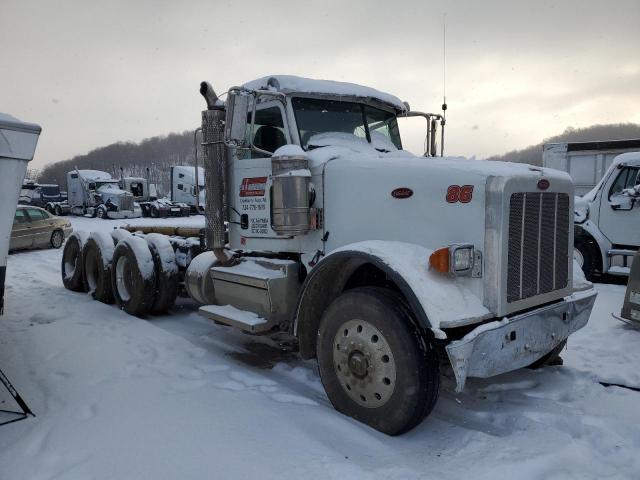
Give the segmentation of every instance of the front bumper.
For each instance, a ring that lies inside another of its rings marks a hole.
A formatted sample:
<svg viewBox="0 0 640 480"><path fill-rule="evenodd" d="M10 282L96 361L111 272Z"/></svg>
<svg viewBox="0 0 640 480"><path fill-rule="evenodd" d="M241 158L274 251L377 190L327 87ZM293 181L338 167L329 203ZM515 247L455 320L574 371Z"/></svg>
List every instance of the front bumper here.
<svg viewBox="0 0 640 480"><path fill-rule="evenodd" d="M481 325L476 328L460 340L451 342L446 348L447 353L453 369L457 384L456 391L463 390L467 377L476 377L485 378L522 368L531 364L552 350L574 332L585 326L588 321L597 294L594 288L574 293L561 301L526 313Z"/></svg>

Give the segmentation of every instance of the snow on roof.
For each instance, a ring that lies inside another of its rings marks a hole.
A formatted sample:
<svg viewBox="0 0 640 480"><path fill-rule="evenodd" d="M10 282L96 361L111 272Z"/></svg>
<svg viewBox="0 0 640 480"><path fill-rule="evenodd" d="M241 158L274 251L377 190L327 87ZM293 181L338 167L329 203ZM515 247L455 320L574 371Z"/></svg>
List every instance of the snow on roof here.
<svg viewBox="0 0 640 480"><path fill-rule="evenodd" d="M99 180L113 180L110 174L106 172L94 170L77 170L81 177L88 179Z"/></svg>
<svg viewBox="0 0 640 480"><path fill-rule="evenodd" d="M24 122L8 114L0 112L0 157L5 158L11 158L25 160L29 161L33 158L39 134L41 133L41 127L36 124Z"/></svg>
<svg viewBox="0 0 640 480"><path fill-rule="evenodd" d="M630 152L624 153L619 155L615 157L612 163L613 165L617 165L623 163L629 165L640 165L640 152Z"/></svg>
<svg viewBox="0 0 640 480"><path fill-rule="evenodd" d="M263 89L280 91L288 93L319 93L323 94L351 96L365 98L372 98L391 105L397 109L402 111L406 111L406 107L402 101L396 96L376 90L372 88L351 83L326 80L320 80L288 75L276 75L259 78L243 85L246 89L257 90Z"/></svg>

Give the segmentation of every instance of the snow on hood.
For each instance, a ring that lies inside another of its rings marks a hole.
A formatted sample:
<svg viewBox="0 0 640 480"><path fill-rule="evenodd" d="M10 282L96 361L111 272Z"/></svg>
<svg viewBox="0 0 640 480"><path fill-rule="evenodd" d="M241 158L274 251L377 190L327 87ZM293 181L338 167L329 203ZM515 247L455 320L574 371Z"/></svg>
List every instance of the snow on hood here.
<svg viewBox="0 0 640 480"><path fill-rule="evenodd" d="M376 144L371 144L355 135L335 132L330 132L313 136L308 145L319 147L310 149L307 153L312 168L325 163L331 160L340 159L351 162L361 162L364 168L369 165L373 165L372 160L376 160L375 166L386 165L397 167L401 161L406 166L422 166L426 165L473 174L485 178L491 176L539 175L549 179L570 179L568 173L546 168L519 163L479 160L468 159L462 156L436 157L429 157L417 156L405 150L382 151L376 150Z"/></svg>
<svg viewBox="0 0 640 480"><path fill-rule="evenodd" d="M244 87L251 90L269 90L280 91L288 93L318 93L322 94L351 96L365 98L373 98L393 106L400 111L406 111L406 107L402 101L396 96L376 90L372 88L351 83L326 80L319 80L289 75L274 75L260 78L244 84Z"/></svg>
<svg viewBox="0 0 640 480"><path fill-rule="evenodd" d="M124 190L123 190L116 186L116 184L106 184L108 185L103 185L98 188L97 191L101 194L105 194L113 196L117 196L130 194L131 193Z"/></svg>

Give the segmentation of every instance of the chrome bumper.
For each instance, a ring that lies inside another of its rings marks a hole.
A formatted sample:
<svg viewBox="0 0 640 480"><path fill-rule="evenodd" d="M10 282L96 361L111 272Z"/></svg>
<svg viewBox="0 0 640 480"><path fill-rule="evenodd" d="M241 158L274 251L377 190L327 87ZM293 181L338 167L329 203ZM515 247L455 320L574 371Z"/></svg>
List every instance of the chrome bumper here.
<svg viewBox="0 0 640 480"><path fill-rule="evenodd" d="M594 288L583 291L576 292L557 303L522 314L481 325L459 340L451 342L446 348L457 382L456 391L460 392L464 387L467 377L476 377L485 378L522 368L531 364L552 350L570 335L587 324L597 294Z"/></svg>

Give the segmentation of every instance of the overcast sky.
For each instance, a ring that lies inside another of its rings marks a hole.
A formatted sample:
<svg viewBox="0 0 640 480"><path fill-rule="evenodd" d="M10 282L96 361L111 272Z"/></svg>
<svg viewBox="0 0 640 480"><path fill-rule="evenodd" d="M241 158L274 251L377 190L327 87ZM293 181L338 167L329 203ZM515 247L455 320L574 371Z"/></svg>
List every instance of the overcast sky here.
<svg viewBox="0 0 640 480"><path fill-rule="evenodd" d="M208 79L219 92L252 79L271 74L287 74L360 83L395 94L420 111L439 111L443 96L442 14L447 13L446 95L449 106L446 142L447 153L483 157L533 144L570 126L581 127L601 123L640 121L640 1L471 1L465 2L393 1L197 1L27 1L0 0L0 49L1 55L0 110L44 126L33 167L38 167L118 141L137 141L152 136L196 128L204 103L198 92L199 81ZM412 123L404 144L417 151L423 135Z"/></svg>

